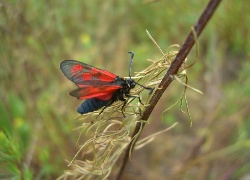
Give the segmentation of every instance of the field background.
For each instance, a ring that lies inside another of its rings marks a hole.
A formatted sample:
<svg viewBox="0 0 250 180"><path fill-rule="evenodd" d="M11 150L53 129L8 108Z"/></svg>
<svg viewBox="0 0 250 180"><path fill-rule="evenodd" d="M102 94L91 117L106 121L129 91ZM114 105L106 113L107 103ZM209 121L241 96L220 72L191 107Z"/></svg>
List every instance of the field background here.
<svg viewBox="0 0 250 180"><path fill-rule="evenodd" d="M162 55L146 34L146 28L164 51L172 44L182 44L201 13L205 7L208 1L203 0L191 1L178 0L174 1L163 0L154 2L144 1L84 1L86 2L61 0L47 1L35 1L1 0L0 5L0 125L0 179L10 178L17 179L54 179L63 174L64 170L68 169L66 159L71 161L77 150L76 143L79 133L73 130L77 125L75 118L77 114L75 109L82 102L69 96L68 92L74 89L75 85L65 78L59 68L60 62L65 59L75 59L112 72L122 77L128 76L129 56L127 52L131 50L135 52L135 57L132 71L141 71L149 65L148 59L160 59ZM163 123L160 119L160 114L182 96L183 86L176 81L171 84L155 108L147 125L142 135L144 137L171 126L175 122L179 122L175 128L159 136L151 143L133 154L131 163L127 166L123 179L229 179L246 179L250 177L250 80L249 76L250 62L250 0L223 1L199 38L199 55L197 59L194 47L188 57L190 63L196 59L196 64L188 69L189 84L203 91L203 96L189 89L187 93L188 103L194 126L190 128L188 115L181 113L178 106L174 107L164 115Z"/></svg>

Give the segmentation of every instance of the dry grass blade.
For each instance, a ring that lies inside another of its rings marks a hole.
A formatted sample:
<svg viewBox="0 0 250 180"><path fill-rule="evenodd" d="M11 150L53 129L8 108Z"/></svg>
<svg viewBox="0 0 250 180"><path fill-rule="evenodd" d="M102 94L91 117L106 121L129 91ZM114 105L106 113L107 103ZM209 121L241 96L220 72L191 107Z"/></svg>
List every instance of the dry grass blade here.
<svg viewBox="0 0 250 180"><path fill-rule="evenodd" d="M196 38L193 34L193 32L190 32L180 50L176 56L169 69L167 72L159 85L159 88L157 88L149 102L150 105L146 108L142 116L143 120L147 121L150 115L158 101L161 97L164 92L173 80L170 76L177 74L185 60L185 59L193 46L195 42L195 39L197 39L207 24L209 19L210 19L221 1L222 0L210 0L210 1L199 18L197 22L194 27ZM125 168L127 162L129 158L130 153L134 143L130 143L125 153L123 161L123 164L120 170L118 175L118 179L120 179ZM137 124L133 133L132 136L137 135L140 130L142 125L143 128L145 124Z"/></svg>
<svg viewBox="0 0 250 180"><path fill-rule="evenodd" d="M129 99L124 109L125 118L123 117L121 109L123 102L117 102L104 110L102 114L98 115L101 110L78 117L77 120L83 122L81 126L80 126L75 129L80 130L80 135L78 140L79 146L79 150L69 164L71 169L66 171L60 178L65 179L74 177L79 179L83 178L93 179L97 177L105 178L109 175L120 155L125 149L130 142L135 140L134 136L131 140L131 130L134 129L135 125L142 122L141 117L142 113L147 106L150 95L141 87L139 86L131 90L131 96L139 96L143 103L144 104L139 103L137 99ZM163 72L168 69L177 52L173 51L163 55L163 57L155 61L151 61L151 65L137 74L132 78L144 86L156 88L163 77ZM86 135L90 138L85 143L81 144L80 141L82 135ZM149 142L149 141L139 145L141 147ZM91 159L85 158L86 157L91 157Z"/></svg>

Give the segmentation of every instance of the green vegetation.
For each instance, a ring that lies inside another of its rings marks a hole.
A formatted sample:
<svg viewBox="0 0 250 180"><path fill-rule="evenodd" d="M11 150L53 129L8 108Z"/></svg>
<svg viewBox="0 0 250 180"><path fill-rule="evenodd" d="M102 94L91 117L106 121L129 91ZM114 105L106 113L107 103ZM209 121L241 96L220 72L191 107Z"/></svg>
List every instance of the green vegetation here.
<svg viewBox="0 0 250 180"><path fill-rule="evenodd" d="M76 120L76 107L82 102L67 95L69 91L74 89L75 85L65 78L59 68L60 62L65 59L75 59L112 72L122 77L128 76L129 55L126 53L131 50L135 52L135 56L132 71L138 72L150 65L147 59L158 60L163 56L146 34L146 28L164 51L172 44L182 44L202 11L206 5L208 1L158 1L151 3L144 1L90 1L83 2L77 1L54 0L50 2L28 0L24 1L12 0L1 0L0 5L0 95L1 100L0 109L0 179L55 179L64 173L77 151L77 142L80 131L74 129L83 123ZM151 121L143 132L148 135L168 127L175 122L180 122L174 129L158 137L150 144L141 149L132 156L133 166L129 167L125 174L127 178L134 179L171 177L182 179L215 179L231 177L235 179L246 177L250 167L249 154L250 120L250 80L249 75L250 27L249 0L223 1L199 39L199 56L195 65L188 69L189 84L203 91L203 96L189 89L187 91L188 104L193 121L193 127L189 128L189 120L187 115L180 112L178 106L166 112L161 123L161 113L179 99L182 95L184 86L176 81L169 88L159 102L151 116ZM190 63L196 59L194 48L188 57ZM81 136L80 142L86 142L85 136Z"/></svg>

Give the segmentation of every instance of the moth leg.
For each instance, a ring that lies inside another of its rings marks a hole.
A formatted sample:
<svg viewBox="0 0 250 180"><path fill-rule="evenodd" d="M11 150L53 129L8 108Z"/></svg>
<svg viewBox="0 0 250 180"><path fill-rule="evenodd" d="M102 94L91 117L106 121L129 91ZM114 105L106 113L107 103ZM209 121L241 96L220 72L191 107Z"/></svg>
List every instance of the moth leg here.
<svg viewBox="0 0 250 180"><path fill-rule="evenodd" d="M140 97L139 96L135 96L129 95L126 97L133 98L132 102L135 98L139 98L138 99L140 103L140 104L144 105L141 101Z"/></svg>
<svg viewBox="0 0 250 180"><path fill-rule="evenodd" d="M122 99L122 101L124 101L122 108L121 108L123 116L126 117L124 113L124 108L127 102L127 100L126 99Z"/></svg>
<svg viewBox="0 0 250 180"><path fill-rule="evenodd" d="M108 107L115 101L113 98L112 100L108 102L100 112L98 116Z"/></svg>

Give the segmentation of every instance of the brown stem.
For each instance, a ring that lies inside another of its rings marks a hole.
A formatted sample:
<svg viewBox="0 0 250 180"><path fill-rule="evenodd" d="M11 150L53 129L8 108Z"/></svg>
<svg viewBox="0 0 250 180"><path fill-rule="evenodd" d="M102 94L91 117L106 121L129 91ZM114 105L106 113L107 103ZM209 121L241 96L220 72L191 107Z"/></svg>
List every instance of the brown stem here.
<svg viewBox="0 0 250 180"><path fill-rule="evenodd" d="M222 0L210 0L210 1L198 20L194 27L195 32L191 31L179 51L167 72L149 102L149 106L147 106L142 116L142 120L147 121L150 115L158 101L164 92L173 80L173 75L177 74L178 71L188 54L193 46L195 42L194 32L198 38L199 36L209 20L213 14L216 8ZM133 144L135 144L135 142L131 142L128 146L125 153L123 161L123 163L119 172L117 179L120 179L124 170L129 157L130 150L133 149ZM137 124L133 133L132 136L133 137L139 133L141 126L144 127L145 123L141 122L143 123L137 123ZM135 140L136 142L139 137L139 134Z"/></svg>

